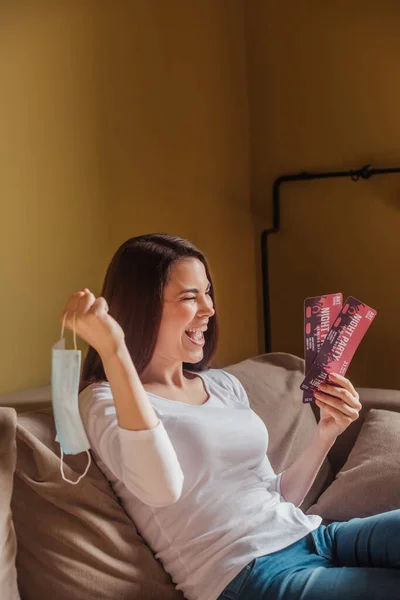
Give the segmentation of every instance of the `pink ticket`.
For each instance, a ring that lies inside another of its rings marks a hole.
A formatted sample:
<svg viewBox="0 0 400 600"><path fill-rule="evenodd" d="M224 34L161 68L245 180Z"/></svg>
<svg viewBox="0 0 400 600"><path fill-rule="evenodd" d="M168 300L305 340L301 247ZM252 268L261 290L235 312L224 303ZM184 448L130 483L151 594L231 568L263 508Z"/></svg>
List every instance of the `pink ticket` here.
<svg viewBox="0 0 400 600"><path fill-rule="evenodd" d="M314 362L300 386L301 389L312 393L319 389L320 385L328 380L330 372L334 372L345 375L356 350L372 322L377 314L375 310L353 297L349 297L328 333Z"/></svg>
<svg viewBox="0 0 400 600"><path fill-rule="evenodd" d="M341 293L306 298L304 305L304 343L305 365L305 373L307 374L314 362L331 327L339 314L342 307L343 297ZM309 391L303 391L303 403L308 403L314 401L314 397Z"/></svg>

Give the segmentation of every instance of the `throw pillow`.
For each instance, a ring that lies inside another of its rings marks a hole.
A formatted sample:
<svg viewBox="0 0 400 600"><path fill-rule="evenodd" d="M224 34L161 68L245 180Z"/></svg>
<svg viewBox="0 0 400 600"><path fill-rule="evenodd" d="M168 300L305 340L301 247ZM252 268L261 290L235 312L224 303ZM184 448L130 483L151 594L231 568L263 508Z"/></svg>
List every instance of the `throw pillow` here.
<svg viewBox="0 0 400 600"><path fill-rule="evenodd" d="M18 545L16 562L21 595L26 600L40 600L47 598L64 600L183 600L183 594L176 590L170 577L139 534L134 524L121 505L110 484L93 460L86 476L76 485L63 481L60 471L60 446L55 440L56 431L51 409L18 414L17 445L18 451L12 507ZM75 481L86 468L88 458L86 452L75 455L64 455L64 471L66 478Z"/></svg>
<svg viewBox="0 0 400 600"><path fill-rule="evenodd" d="M350 453L346 462L328 489L322 494L317 503L307 510L307 514L317 514L330 521L345 521L357 517L365 517L400 508L400 414L394 411L379 409L371 409L367 414L353 448Z"/></svg>

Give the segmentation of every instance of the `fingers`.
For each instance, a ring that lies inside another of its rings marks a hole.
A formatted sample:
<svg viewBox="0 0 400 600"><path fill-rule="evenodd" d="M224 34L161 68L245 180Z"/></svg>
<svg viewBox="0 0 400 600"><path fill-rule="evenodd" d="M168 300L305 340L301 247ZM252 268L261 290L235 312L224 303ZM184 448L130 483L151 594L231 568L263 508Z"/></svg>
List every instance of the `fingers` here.
<svg viewBox="0 0 400 600"><path fill-rule="evenodd" d="M344 388L331 385L332 384L321 384L318 391L322 391L335 397L341 398L344 402L350 402L350 404L354 403L354 399L357 394L353 395L350 391Z"/></svg>
<svg viewBox="0 0 400 600"><path fill-rule="evenodd" d="M347 389L329 384L321 384L318 391L323 392L332 396L340 398L344 402L357 409L360 410L362 406L359 400L359 396L357 392L352 393Z"/></svg>
<svg viewBox="0 0 400 600"><path fill-rule="evenodd" d="M86 292L85 294L78 299L77 317L81 316L87 313L91 308L95 302L95 298L94 294L90 292Z"/></svg>
<svg viewBox="0 0 400 600"><path fill-rule="evenodd" d="M106 312L110 311L109 310L108 304L105 298L101 296L97 298L93 304L91 309L93 313L97 315Z"/></svg>
<svg viewBox="0 0 400 600"><path fill-rule="evenodd" d="M347 426L358 418L358 412L356 416L344 414L342 411L324 402L319 402L318 405L325 411L331 415L336 421L343 423Z"/></svg>
<svg viewBox="0 0 400 600"><path fill-rule="evenodd" d="M78 310L80 298L81 298L85 295L85 291L79 291L72 294L72 295L67 302L64 308L64 310L61 317L61 320L63 320L66 313L68 312L68 314L67 318L68 318L72 317L73 313L77 311Z"/></svg>
<svg viewBox="0 0 400 600"><path fill-rule="evenodd" d="M336 373L334 377L332 373L330 375L330 379L332 382L336 382L337 384L341 385L347 389L353 394L356 395L357 393L353 385L350 380L341 375L337 373Z"/></svg>
<svg viewBox="0 0 400 600"><path fill-rule="evenodd" d="M73 312L77 310L79 303L79 299L86 294L82 290L74 293L69 299L64 308L63 314L67 312L67 310Z"/></svg>
<svg viewBox="0 0 400 600"><path fill-rule="evenodd" d="M83 288L85 289L74 293L69 299L66 304L63 312L61 317L61 321L63 321L66 314L67 313L66 323L70 324L72 321L74 313L76 318L86 313L91 307L95 302L95 296L87 288Z"/></svg>
<svg viewBox="0 0 400 600"><path fill-rule="evenodd" d="M331 407L343 414L350 417L354 420L358 418L359 414L359 409L354 403L348 404L347 402L324 393L320 392L315 392L315 397L322 402L324 409L330 407Z"/></svg>

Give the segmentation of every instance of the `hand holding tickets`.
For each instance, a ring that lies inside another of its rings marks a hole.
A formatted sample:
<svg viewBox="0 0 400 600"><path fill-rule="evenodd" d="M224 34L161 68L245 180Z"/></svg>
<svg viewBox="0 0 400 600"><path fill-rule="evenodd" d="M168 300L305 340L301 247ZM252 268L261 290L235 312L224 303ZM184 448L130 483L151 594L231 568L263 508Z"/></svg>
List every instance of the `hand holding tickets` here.
<svg viewBox="0 0 400 600"><path fill-rule="evenodd" d="M336 438L352 421L357 419L361 407L358 394L349 380L344 377L357 348L376 315L376 311L353 297L348 298L342 308L342 294L332 294L306 299L304 304L305 368L306 375L300 387L304 392L303 403L311 402L317 397L316 403L321 407L321 418L318 426L328 438Z"/></svg>

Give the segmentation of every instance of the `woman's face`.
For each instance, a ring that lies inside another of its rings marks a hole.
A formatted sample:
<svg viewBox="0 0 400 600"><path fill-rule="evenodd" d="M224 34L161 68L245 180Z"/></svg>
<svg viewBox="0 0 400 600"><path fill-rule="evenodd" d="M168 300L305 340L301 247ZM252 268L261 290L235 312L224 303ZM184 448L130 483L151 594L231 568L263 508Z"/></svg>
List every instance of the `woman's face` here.
<svg viewBox="0 0 400 600"><path fill-rule="evenodd" d="M204 330L208 325L208 321L215 313L212 300L209 294L210 286L203 263L196 258L186 258L176 263L171 272L169 281L164 288L164 299L161 323L155 351L158 358L165 358L166 362L177 361L192 363L198 363L203 357L203 347L205 342L203 333L190 333L192 340L186 332L190 329Z"/></svg>

